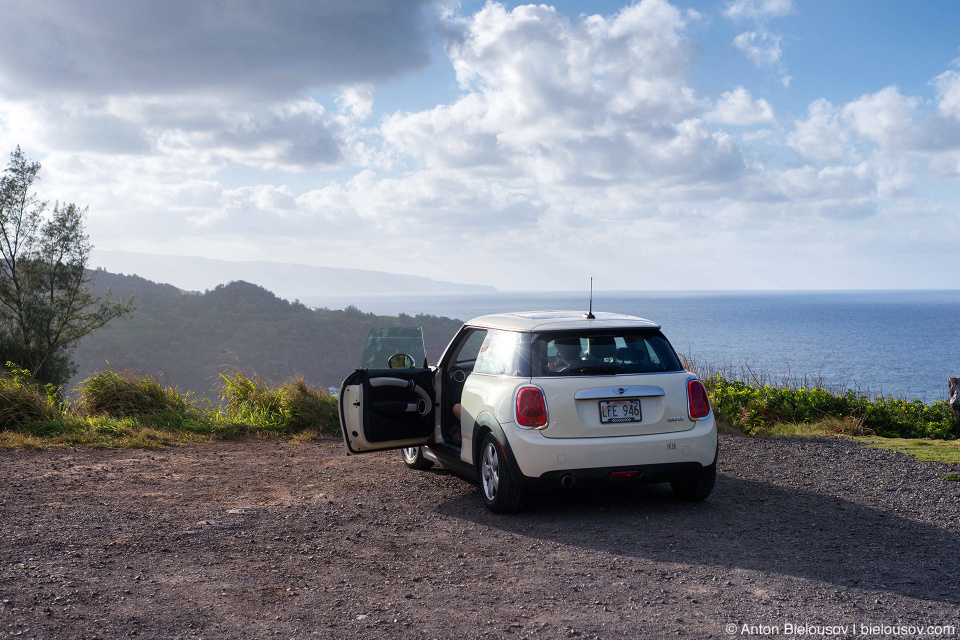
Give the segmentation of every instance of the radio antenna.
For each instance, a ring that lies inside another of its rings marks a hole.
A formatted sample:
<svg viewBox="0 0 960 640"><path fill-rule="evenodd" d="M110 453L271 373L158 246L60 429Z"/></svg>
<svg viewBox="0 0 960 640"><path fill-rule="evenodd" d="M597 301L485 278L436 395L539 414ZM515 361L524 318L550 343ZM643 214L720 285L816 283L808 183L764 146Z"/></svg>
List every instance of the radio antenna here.
<svg viewBox="0 0 960 640"><path fill-rule="evenodd" d="M590 290L589 309L588 313L583 316L586 319L591 320L595 319L595 315L592 312L592 304L593 282L593 276L590 279Z"/></svg>

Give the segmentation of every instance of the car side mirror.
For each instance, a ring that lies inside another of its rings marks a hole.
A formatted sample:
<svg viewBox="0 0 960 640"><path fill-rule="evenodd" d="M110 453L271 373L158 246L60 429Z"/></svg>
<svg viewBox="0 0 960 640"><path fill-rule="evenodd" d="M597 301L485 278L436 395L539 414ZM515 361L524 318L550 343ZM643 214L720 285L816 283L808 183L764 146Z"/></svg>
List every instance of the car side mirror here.
<svg viewBox="0 0 960 640"><path fill-rule="evenodd" d="M415 368L415 361L413 357L404 353L397 353L388 358L388 369L398 369Z"/></svg>

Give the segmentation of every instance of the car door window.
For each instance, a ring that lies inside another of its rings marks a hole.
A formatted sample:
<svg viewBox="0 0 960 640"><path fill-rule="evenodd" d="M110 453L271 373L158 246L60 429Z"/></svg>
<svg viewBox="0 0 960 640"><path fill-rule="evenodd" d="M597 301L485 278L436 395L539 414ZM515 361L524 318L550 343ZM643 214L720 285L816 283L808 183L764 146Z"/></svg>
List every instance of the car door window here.
<svg viewBox="0 0 960 640"><path fill-rule="evenodd" d="M476 363L481 348L487 335L487 331L482 329L477 329L472 331L462 339L449 365L449 369L458 369L467 373L472 372Z"/></svg>
<svg viewBox="0 0 960 640"><path fill-rule="evenodd" d="M477 373L499 375L518 375L518 370L520 339L521 334L514 332L506 331L490 330L479 352L476 365L473 372Z"/></svg>
<svg viewBox="0 0 960 640"><path fill-rule="evenodd" d="M412 327L370 328L361 356L360 369L388 369L391 356L402 354L409 355L416 367L426 362L426 356L421 326Z"/></svg>

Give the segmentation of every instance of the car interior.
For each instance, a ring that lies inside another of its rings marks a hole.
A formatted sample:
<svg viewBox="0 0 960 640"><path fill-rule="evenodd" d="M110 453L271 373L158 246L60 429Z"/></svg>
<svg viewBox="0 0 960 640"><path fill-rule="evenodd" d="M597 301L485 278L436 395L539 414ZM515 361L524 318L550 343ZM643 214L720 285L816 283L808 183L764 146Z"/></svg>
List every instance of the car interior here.
<svg viewBox="0 0 960 640"><path fill-rule="evenodd" d="M441 434L445 443L451 446L457 447L461 446L461 423L455 412L455 406L460 404L463 387L467 378L472 372L487 332L482 329L474 329L464 335L456 346L449 360L443 364L441 399Z"/></svg>

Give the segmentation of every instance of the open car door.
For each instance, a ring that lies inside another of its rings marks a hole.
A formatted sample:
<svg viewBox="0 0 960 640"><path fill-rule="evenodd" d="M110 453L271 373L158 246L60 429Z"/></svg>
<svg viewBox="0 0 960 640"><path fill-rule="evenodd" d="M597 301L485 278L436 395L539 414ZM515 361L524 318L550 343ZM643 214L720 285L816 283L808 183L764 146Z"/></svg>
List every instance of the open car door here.
<svg viewBox="0 0 960 640"><path fill-rule="evenodd" d="M410 328L372 329L368 336L361 362L361 367L348 376L341 386L339 398L340 424L348 454L425 445L434 433L436 396L434 381L435 370L426 366L421 327ZM422 362L425 367L416 367L417 362Z"/></svg>

